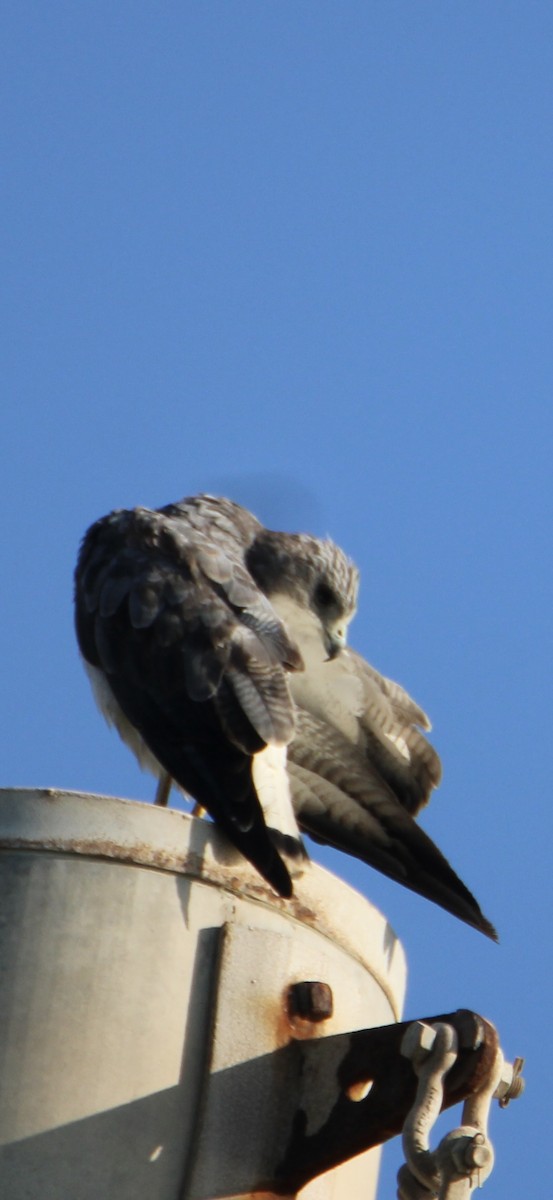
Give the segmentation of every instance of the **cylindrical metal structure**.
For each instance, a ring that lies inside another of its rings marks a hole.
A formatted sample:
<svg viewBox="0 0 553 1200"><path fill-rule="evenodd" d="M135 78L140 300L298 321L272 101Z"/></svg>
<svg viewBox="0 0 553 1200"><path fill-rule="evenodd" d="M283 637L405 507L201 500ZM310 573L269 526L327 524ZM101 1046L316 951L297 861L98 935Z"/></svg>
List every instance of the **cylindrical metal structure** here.
<svg viewBox="0 0 553 1200"><path fill-rule="evenodd" d="M0 791L0 1195L13 1200L199 1200L269 1193L288 1141L298 1097L292 1041L389 1023L400 1017L406 975L403 951L385 918L357 893L324 870L309 863L294 882L294 900L282 902L210 824L177 811L124 800L50 790ZM378 1149L310 1183L300 1195L311 1200L367 1200L374 1194ZM329 985L333 1010L298 1015L289 999L292 984L317 981ZM321 1123L328 1100L320 1093Z"/></svg>

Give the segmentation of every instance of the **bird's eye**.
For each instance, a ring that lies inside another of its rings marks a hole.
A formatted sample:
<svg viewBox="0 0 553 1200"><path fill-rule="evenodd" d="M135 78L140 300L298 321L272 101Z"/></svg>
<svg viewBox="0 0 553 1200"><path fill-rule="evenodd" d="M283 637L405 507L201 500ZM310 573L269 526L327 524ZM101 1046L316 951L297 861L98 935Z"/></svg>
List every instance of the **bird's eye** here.
<svg viewBox="0 0 553 1200"><path fill-rule="evenodd" d="M333 591L325 582L321 582L316 585L314 593L314 598L316 605L324 609L335 605L336 599Z"/></svg>

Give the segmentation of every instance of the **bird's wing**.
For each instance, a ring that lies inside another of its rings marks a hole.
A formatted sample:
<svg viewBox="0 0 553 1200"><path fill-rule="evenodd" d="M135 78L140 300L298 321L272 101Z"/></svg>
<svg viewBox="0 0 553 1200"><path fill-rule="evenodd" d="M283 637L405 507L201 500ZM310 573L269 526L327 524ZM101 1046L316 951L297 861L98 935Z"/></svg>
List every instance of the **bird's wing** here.
<svg viewBox="0 0 553 1200"><path fill-rule="evenodd" d="M297 705L341 732L346 740L356 746L366 762L367 770L374 772L387 783L401 805L414 816L426 802L442 777L439 757L421 730L429 728L428 717L399 685L381 675L355 651L345 647L332 661L327 659L322 641L313 627L311 635L290 620L288 626L297 636L305 664L305 671L292 678L290 682L293 697Z"/></svg>
<svg viewBox="0 0 553 1200"><path fill-rule="evenodd" d="M353 650L349 649L340 657L339 668L352 671L361 691L361 702L358 714L360 743L368 760L388 784L404 808L413 816L428 802L433 789L437 787L441 779L441 763L438 755L422 731L431 729L430 721L424 712L401 686L383 676Z"/></svg>
<svg viewBox="0 0 553 1200"><path fill-rule="evenodd" d="M476 900L458 877L439 850L399 802L387 782L371 763L363 749L349 741L339 730L317 716L299 708L296 718L296 735L288 750L288 766L295 812L301 828L318 840L354 856L410 889L435 902L459 918L496 940L495 930L483 915Z"/></svg>
<svg viewBox="0 0 553 1200"><path fill-rule="evenodd" d="M283 895L291 893L288 873L270 841L251 776L251 758L268 744L285 745L294 733L294 715L286 674L303 666L299 651L243 564L242 534L223 511L222 529L196 503L190 512L185 503L165 511L137 510L116 512L96 523L84 538L76 573L76 623L78 640L86 663L103 674L120 709L162 767L218 821L238 847Z"/></svg>

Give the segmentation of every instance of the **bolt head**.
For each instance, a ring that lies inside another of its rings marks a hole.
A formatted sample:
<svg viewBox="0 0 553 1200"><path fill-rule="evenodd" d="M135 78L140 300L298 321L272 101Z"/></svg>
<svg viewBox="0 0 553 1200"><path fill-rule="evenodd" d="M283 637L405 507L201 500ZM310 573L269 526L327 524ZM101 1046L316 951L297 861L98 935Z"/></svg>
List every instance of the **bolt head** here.
<svg viewBox="0 0 553 1200"><path fill-rule="evenodd" d="M474 1168L481 1169L489 1164L492 1160L492 1152L491 1148L482 1134L476 1134L466 1145L464 1157L466 1163L469 1168Z"/></svg>
<svg viewBox="0 0 553 1200"><path fill-rule="evenodd" d="M401 1054L405 1057L410 1059L419 1058L420 1054L426 1055L432 1050L436 1037L436 1030L429 1025L419 1021L413 1021L407 1028L404 1034L401 1045Z"/></svg>
<svg viewBox="0 0 553 1200"><path fill-rule="evenodd" d="M291 1019L298 1018L316 1023L329 1019L333 1014L333 997L331 988L328 984L320 981L302 981L291 985L288 990L287 997L287 1004L288 1014Z"/></svg>

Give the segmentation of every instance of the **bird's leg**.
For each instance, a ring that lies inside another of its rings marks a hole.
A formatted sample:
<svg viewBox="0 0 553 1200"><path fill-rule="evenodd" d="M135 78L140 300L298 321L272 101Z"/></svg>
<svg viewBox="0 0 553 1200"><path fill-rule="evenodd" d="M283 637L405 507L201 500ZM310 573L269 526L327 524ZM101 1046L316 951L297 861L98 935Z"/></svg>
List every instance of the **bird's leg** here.
<svg viewBox="0 0 553 1200"><path fill-rule="evenodd" d="M167 806L171 790L174 782L170 774L164 771L160 775L155 796L154 804L158 806ZM195 804L192 813L194 817L202 818L206 816L207 810L199 804Z"/></svg>
<svg viewBox="0 0 553 1200"><path fill-rule="evenodd" d="M166 772L162 772L159 778L155 796L154 804L158 806L167 806L169 797L171 790L173 781L171 775Z"/></svg>

